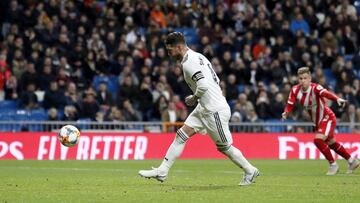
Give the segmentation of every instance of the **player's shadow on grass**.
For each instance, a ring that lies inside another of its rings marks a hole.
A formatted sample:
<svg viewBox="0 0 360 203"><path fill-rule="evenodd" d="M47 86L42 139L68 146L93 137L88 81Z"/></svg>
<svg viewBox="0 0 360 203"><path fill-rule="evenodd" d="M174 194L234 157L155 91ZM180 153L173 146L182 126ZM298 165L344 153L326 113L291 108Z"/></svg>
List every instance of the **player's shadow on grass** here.
<svg viewBox="0 0 360 203"><path fill-rule="evenodd" d="M224 190L231 189L239 187L240 186L232 185L204 185L200 186L188 185L160 185L160 187L169 191L207 191L220 190Z"/></svg>

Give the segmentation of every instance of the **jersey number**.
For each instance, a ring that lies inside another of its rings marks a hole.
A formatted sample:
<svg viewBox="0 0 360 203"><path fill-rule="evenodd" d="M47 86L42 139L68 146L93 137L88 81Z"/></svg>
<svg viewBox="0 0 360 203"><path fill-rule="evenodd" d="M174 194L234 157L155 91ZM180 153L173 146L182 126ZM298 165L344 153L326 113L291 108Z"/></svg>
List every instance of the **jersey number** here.
<svg viewBox="0 0 360 203"><path fill-rule="evenodd" d="M215 83L219 84L217 78L217 76L215 72L210 64L207 64L209 69L210 69L213 79L215 82Z"/></svg>
<svg viewBox="0 0 360 203"><path fill-rule="evenodd" d="M217 76L211 65L212 64L207 64L208 68L209 68L212 75L213 79L215 82L215 83L219 84L217 78ZM204 65L203 59L200 57L199 56L200 65Z"/></svg>

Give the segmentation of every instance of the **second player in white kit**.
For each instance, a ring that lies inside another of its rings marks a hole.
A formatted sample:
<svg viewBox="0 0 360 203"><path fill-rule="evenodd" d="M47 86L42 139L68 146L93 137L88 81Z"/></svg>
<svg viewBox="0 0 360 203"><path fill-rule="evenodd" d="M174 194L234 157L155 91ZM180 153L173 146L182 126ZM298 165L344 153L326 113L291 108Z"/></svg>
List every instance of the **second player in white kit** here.
<svg viewBox="0 0 360 203"><path fill-rule="evenodd" d="M169 170L176 159L182 152L188 139L196 133L203 133L207 132L215 143L219 151L228 157L238 166L244 170L245 174L239 185L249 185L254 182L259 173L258 169L251 165L237 148L232 145L232 136L228 126L231 114L230 108L225 98L219 85L219 79L214 71L210 62L206 57L201 54L194 51L187 47L185 37L180 32L173 32L168 35L165 42L169 55L182 62L181 63L184 76L186 82L194 94L185 98L185 103L190 106L197 104L196 108L192 112L185 121L184 125L177 131L174 141L170 146L161 165L157 168L150 170L140 170L139 174L144 177L149 178L154 178L162 182L166 180Z"/></svg>

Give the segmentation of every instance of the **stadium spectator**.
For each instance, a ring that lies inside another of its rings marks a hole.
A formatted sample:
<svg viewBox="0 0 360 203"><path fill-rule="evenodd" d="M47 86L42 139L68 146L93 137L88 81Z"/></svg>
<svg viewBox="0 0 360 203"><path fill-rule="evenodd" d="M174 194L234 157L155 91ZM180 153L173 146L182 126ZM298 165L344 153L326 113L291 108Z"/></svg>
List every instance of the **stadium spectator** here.
<svg viewBox="0 0 360 203"><path fill-rule="evenodd" d="M87 79L83 76L83 72L82 72L81 68L77 67L77 63L80 61L76 61L78 62L75 62L75 68L76 68L72 74L70 78L70 81L76 84L76 87L79 92L83 92L89 85L87 84L89 83Z"/></svg>
<svg viewBox="0 0 360 203"><path fill-rule="evenodd" d="M249 111L246 116L246 120L245 121L253 123L260 123L264 122L264 120L259 118L255 110L253 109ZM258 125L256 126L255 126L251 128L250 128L249 132L264 132L264 127L263 129L262 125Z"/></svg>
<svg viewBox="0 0 360 203"><path fill-rule="evenodd" d="M342 92L343 96L341 97L343 98L350 104L351 104L355 105L356 109L358 107L360 107L358 102L355 96L351 90L351 88L350 84L345 84L347 85L344 85Z"/></svg>
<svg viewBox="0 0 360 203"><path fill-rule="evenodd" d="M160 120L161 118L161 116L166 109L167 109L168 105L168 101L164 95L160 95L155 103L155 105L152 117L155 119Z"/></svg>
<svg viewBox="0 0 360 203"><path fill-rule="evenodd" d="M159 25L163 28L166 28L167 27L167 23L164 12L161 9L160 5L158 4L157 3L151 11L150 14L150 20L154 21L155 23Z"/></svg>
<svg viewBox="0 0 360 203"><path fill-rule="evenodd" d="M132 104L131 103L129 99L126 99L123 101L122 108L123 106L122 113L125 119L125 121L142 121L142 117L140 112L138 110L134 109Z"/></svg>
<svg viewBox="0 0 360 203"><path fill-rule="evenodd" d="M119 107L121 107L121 106L126 99L128 99L133 103L137 102L138 90L137 86L135 85L131 75L128 75L124 77L124 80L119 89L117 95L116 101Z"/></svg>
<svg viewBox="0 0 360 203"><path fill-rule="evenodd" d="M301 32L305 34L306 36L309 35L310 30L309 25L305 19L304 19L302 14L301 13L297 13L295 18L291 20L290 28L293 34L294 35L295 35L299 32ZM299 7L298 7L294 9L299 9Z"/></svg>
<svg viewBox="0 0 360 203"><path fill-rule="evenodd" d="M184 103L181 99L179 95L174 94L171 98L171 100L170 101L174 103L177 111L186 111L187 109L187 108Z"/></svg>
<svg viewBox="0 0 360 203"><path fill-rule="evenodd" d="M270 104L270 100L269 100L267 92L264 90L260 90L258 93L258 95L255 106L256 111L259 118L264 120L268 119L270 115L269 114Z"/></svg>
<svg viewBox="0 0 360 203"><path fill-rule="evenodd" d="M108 91L106 82L101 82L99 85L96 98L97 101L100 106L100 109L105 112L107 112L110 108L113 103L112 93L109 91Z"/></svg>
<svg viewBox="0 0 360 203"><path fill-rule="evenodd" d="M65 121L77 121L79 119L79 115L78 111L76 107L71 105L68 105L64 107L64 113L62 117L62 120Z"/></svg>
<svg viewBox="0 0 360 203"><path fill-rule="evenodd" d="M356 97L356 101L358 101L359 103L360 99L360 90L359 92L360 88L360 81L359 79L355 79L353 82L352 89L352 91L351 89L353 95Z"/></svg>
<svg viewBox="0 0 360 203"><path fill-rule="evenodd" d="M34 109L39 107L38 100L38 98L36 94L35 95L36 85L33 83L29 83L28 85L27 83L26 91L24 91L22 92L18 102L19 102L18 105L20 108L31 109L29 110Z"/></svg>
<svg viewBox="0 0 360 203"><path fill-rule="evenodd" d="M355 127L354 123L359 123L360 121L360 111L359 109L357 110L354 104L350 104L348 107L346 112L342 114L340 121L343 122L349 122L350 124L350 128L354 133L358 133L359 129L359 127Z"/></svg>
<svg viewBox="0 0 360 203"><path fill-rule="evenodd" d="M0 61L0 101L4 100L5 98L5 91L7 82L11 76L11 72L9 70L5 61L1 60Z"/></svg>
<svg viewBox="0 0 360 203"><path fill-rule="evenodd" d="M96 98L96 93L94 89L92 88L88 88L84 93L84 97L80 105L80 117L83 118L88 118L94 120L95 120L96 114L100 109L100 107L98 103L95 98Z"/></svg>
<svg viewBox="0 0 360 203"><path fill-rule="evenodd" d="M58 84L56 80L50 82L50 86L49 90L45 92L45 94L43 102L43 107L46 109L53 107L57 109L62 109L65 105L66 104L65 97L64 93L60 90L58 88Z"/></svg>
<svg viewBox="0 0 360 203"><path fill-rule="evenodd" d="M356 33L354 33L350 25L346 25L345 28L344 32L341 36L341 44L344 50L343 49L344 54L348 55L350 54L354 54L356 51L358 47L357 42L358 39L357 38Z"/></svg>
<svg viewBox="0 0 360 203"><path fill-rule="evenodd" d="M274 97L274 98L270 104L269 110L270 116L271 118L280 119L281 119L281 115L277 112L280 112L284 109L285 105L285 101L282 93L278 92Z"/></svg>
<svg viewBox="0 0 360 203"><path fill-rule="evenodd" d="M231 122L241 122L245 120L246 116L246 111L245 111L240 107L242 107L240 103L239 102L235 103L235 104L233 108L233 112L230 119Z"/></svg>
<svg viewBox="0 0 360 203"><path fill-rule="evenodd" d="M348 0L342 0L340 5L337 6L335 10L335 13L340 14L338 13L343 13L350 16L356 15L356 8L348 2L350 1Z"/></svg>
<svg viewBox="0 0 360 203"><path fill-rule="evenodd" d="M164 122L176 122L178 119L180 111L176 111L176 107L174 102L169 102L168 105L167 109L164 110L161 116L161 120ZM170 132L174 132L172 129L171 131L167 131Z"/></svg>
<svg viewBox="0 0 360 203"><path fill-rule="evenodd" d="M329 31L326 31L323 37L321 38L320 43L320 47L322 52L326 53L328 48L332 53L338 53L338 42L333 33L331 30L327 30Z"/></svg>
<svg viewBox="0 0 360 203"><path fill-rule="evenodd" d="M47 57L46 59L45 57L43 68L39 76L39 89L45 91L49 90L51 81L55 81L56 80L56 76L54 74L52 69L51 58Z"/></svg>
<svg viewBox="0 0 360 203"><path fill-rule="evenodd" d="M34 89L35 91L38 86L39 78L39 77L37 73L36 72L35 68L35 64L31 62L28 62L26 66L26 71L22 74L20 79L19 81L21 90L26 90L29 84L33 84L35 86Z"/></svg>
<svg viewBox="0 0 360 203"><path fill-rule="evenodd" d="M152 102L153 100L153 96L151 92L149 84L145 83L147 82L142 82L140 86L139 97L138 95L139 103L139 108L138 108L141 113L144 121L150 121L152 117L151 113L152 113L153 106Z"/></svg>
<svg viewBox="0 0 360 203"><path fill-rule="evenodd" d="M122 112L117 106L113 106L110 110L108 115L105 116L105 120L111 121L116 123L117 122L121 122L125 121L125 118Z"/></svg>
<svg viewBox="0 0 360 203"><path fill-rule="evenodd" d="M17 91L18 89L18 85L16 77L12 75L12 76L8 77L10 78L6 81L5 94L5 100L14 100L18 99L18 95Z"/></svg>
<svg viewBox="0 0 360 203"><path fill-rule="evenodd" d="M226 99L230 102L231 102L237 99L239 93L238 90L236 83L236 76L233 74L229 74L231 75L228 75L226 83L226 91L225 89L226 95Z"/></svg>
<svg viewBox="0 0 360 203"><path fill-rule="evenodd" d="M285 78L286 78L286 74L287 74L284 69L280 66L280 62L277 60L273 60L270 67L270 75L271 81L275 83L276 85L280 86Z"/></svg>
<svg viewBox="0 0 360 203"><path fill-rule="evenodd" d="M58 116L58 112L56 108L52 107L53 108L48 109L48 120L51 121L56 121L60 120ZM60 127L59 125L58 127Z"/></svg>

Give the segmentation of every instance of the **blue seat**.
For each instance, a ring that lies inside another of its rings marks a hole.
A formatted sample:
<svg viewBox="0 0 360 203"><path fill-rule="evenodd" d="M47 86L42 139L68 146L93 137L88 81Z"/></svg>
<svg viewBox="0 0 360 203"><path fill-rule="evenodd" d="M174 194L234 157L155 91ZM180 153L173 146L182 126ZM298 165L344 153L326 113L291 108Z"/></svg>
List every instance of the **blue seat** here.
<svg viewBox="0 0 360 203"><path fill-rule="evenodd" d="M0 114L0 120L3 121L9 121L14 120L14 119L12 114Z"/></svg>
<svg viewBox="0 0 360 203"><path fill-rule="evenodd" d="M108 90L113 93L113 95L117 93L119 86L119 81L118 83L119 79L118 76L110 76L108 86Z"/></svg>
<svg viewBox="0 0 360 203"><path fill-rule="evenodd" d="M7 132L12 131L12 129L10 125L0 125L0 131L3 132Z"/></svg>
<svg viewBox="0 0 360 203"><path fill-rule="evenodd" d="M37 121L47 120L48 116L46 111L43 109L34 109L36 110L31 110L29 114L30 114L29 117L32 120L39 120Z"/></svg>
<svg viewBox="0 0 360 203"><path fill-rule="evenodd" d="M3 100L5 101L0 101L0 109L16 109L17 105L16 101L10 100Z"/></svg>
<svg viewBox="0 0 360 203"><path fill-rule="evenodd" d="M267 132L277 133L282 132L286 132L286 126L271 125L274 124L281 123L283 122L277 119L270 119L265 122L269 124L269 125L266 126L265 129Z"/></svg>
<svg viewBox="0 0 360 203"><path fill-rule="evenodd" d="M331 79L335 79L335 76L333 74L331 69L323 69L324 74L327 80Z"/></svg>
<svg viewBox="0 0 360 203"><path fill-rule="evenodd" d="M48 117L47 114L32 114L30 117L31 120L39 121L43 121L47 120Z"/></svg>
<svg viewBox="0 0 360 203"><path fill-rule="evenodd" d="M338 132L341 133L351 133L352 130L348 127L338 127Z"/></svg>
<svg viewBox="0 0 360 203"><path fill-rule="evenodd" d="M77 122L76 126L80 131L86 129L90 129L91 125L90 127L89 121L90 122L93 120L90 118L81 118L77 120Z"/></svg>
<svg viewBox="0 0 360 203"><path fill-rule="evenodd" d="M237 86L238 90L239 93L243 93L245 88L245 86L241 84L240 84Z"/></svg>
<svg viewBox="0 0 360 203"><path fill-rule="evenodd" d="M228 103L230 107L231 111L233 110L237 102L237 100L228 100Z"/></svg>
<svg viewBox="0 0 360 203"><path fill-rule="evenodd" d="M32 132L39 132L43 131L42 126L41 124L29 124L31 125L27 126L28 130Z"/></svg>
<svg viewBox="0 0 360 203"><path fill-rule="evenodd" d="M344 55L344 58L345 62L350 61L352 60L353 56L354 55L349 54L351 55Z"/></svg>
<svg viewBox="0 0 360 203"><path fill-rule="evenodd" d="M147 29L144 27L139 27L137 31L137 35L138 34L142 36L145 36L147 32Z"/></svg>
<svg viewBox="0 0 360 203"><path fill-rule="evenodd" d="M336 85L336 79L331 69L323 69L324 74L328 85L334 90Z"/></svg>
<svg viewBox="0 0 360 203"><path fill-rule="evenodd" d="M101 82L103 82L107 84L108 90L112 92L112 93L116 93L118 89L119 86L118 81L118 77L116 76L95 76L93 80L93 85L97 91L99 86Z"/></svg>

